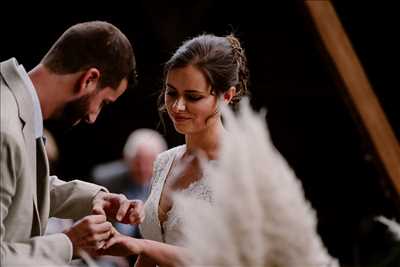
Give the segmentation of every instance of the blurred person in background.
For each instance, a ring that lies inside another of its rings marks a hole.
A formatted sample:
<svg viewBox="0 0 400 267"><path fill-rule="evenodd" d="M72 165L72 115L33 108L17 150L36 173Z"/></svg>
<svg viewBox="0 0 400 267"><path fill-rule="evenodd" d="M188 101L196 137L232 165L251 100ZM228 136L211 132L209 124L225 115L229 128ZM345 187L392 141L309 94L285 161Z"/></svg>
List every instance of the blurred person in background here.
<svg viewBox="0 0 400 267"><path fill-rule="evenodd" d="M150 193L151 181L153 174L153 164L156 158L159 154L167 149L167 145L162 135L156 131L151 129L142 128L134 131L130 134L125 143L123 150L123 159L99 165L93 169L92 174L96 183L104 186L113 192L123 194L129 199L137 199L145 201ZM137 238L142 238L139 228L134 225L125 224L114 222L114 225L119 232L125 235ZM128 257L129 262L134 263L136 259L136 254ZM101 265L105 266L105 261L115 261L109 258L103 259ZM112 266L112 264L108 264L107 266Z"/></svg>

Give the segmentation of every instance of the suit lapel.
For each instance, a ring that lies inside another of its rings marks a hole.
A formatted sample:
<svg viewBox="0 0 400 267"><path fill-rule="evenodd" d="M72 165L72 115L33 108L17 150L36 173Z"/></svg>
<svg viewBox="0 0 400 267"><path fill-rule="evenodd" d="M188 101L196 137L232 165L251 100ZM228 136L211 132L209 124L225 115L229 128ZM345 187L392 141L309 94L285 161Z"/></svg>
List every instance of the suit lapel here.
<svg viewBox="0 0 400 267"><path fill-rule="evenodd" d="M37 178L35 174L37 173L36 167L37 163L36 157L37 157L36 147L37 147L34 134L34 121L33 117L34 111L33 100L29 93L28 88L27 89L17 69L18 63L15 58L12 58L0 64L0 70L3 77L15 98L18 106L19 117L22 122L23 126L22 130L24 138L27 154L28 152L28 162L27 166L32 174L33 178L28 181L32 189L33 194L32 196L33 200L34 212L36 222L32 224L34 226L32 230L34 234L40 234L40 219L37 200Z"/></svg>

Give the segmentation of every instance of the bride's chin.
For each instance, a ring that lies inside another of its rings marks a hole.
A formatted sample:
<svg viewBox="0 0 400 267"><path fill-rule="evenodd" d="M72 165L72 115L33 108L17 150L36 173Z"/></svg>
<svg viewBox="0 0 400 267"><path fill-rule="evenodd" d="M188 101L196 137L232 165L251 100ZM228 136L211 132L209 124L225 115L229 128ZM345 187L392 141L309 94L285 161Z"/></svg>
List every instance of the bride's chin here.
<svg viewBox="0 0 400 267"><path fill-rule="evenodd" d="M177 132L184 135L188 133L187 129L183 128L185 127L180 127L175 125L174 127Z"/></svg>

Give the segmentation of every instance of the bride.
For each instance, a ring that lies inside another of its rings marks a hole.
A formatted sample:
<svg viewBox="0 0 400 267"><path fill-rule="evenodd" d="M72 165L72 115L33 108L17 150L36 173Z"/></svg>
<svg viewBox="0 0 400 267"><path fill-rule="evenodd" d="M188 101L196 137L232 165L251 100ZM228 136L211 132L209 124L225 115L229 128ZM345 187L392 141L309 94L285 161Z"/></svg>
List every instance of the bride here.
<svg viewBox="0 0 400 267"><path fill-rule="evenodd" d="M104 253L125 256L131 254L139 254L136 266L150 266L159 265L164 266L179 265L181 261L189 255L181 245L182 237L181 229L182 219L177 213L171 196L176 190L208 203L212 202L212 191L200 165L198 154L211 164L217 160L220 136L224 130L218 105L229 105L235 110L241 98L247 94L248 67L246 57L238 39L232 35L221 37L210 35L201 35L183 43L167 63L164 70L165 76L165 83L161 96L164 100L159 110L167 112L177 132L185 135L185 144L171 149L159 155L155 163L152 191L145 205L146 217L140 228L144 239L136 239L116 233L104 248Z"/></svg>
<svg viewBox="0 0 400 267"><path fill-rule="evenodd" d="M234 108L247 92L248 72L244 52L237 38L232 36L218 37L211 35L202 35L184 43L165 65L165 87L162 95L164 99L161 109L166 110L177 131L185 136L185 145L179 146L160 154L155 163L152 191L145 205L146 217L140 228L145 239L136 239L115 233L103 250L107 254L124 256L134 254L139 254L136 266L272 266L286 267L313 266L336 267L339 263L329 255L316 231L317 218L314 211L306 199L301 185L291 168L272 144L264 118L253 114L247 101L242 101L237 120L227 106ZM221 120L221 111L224 115L224 126Z"/></svg>

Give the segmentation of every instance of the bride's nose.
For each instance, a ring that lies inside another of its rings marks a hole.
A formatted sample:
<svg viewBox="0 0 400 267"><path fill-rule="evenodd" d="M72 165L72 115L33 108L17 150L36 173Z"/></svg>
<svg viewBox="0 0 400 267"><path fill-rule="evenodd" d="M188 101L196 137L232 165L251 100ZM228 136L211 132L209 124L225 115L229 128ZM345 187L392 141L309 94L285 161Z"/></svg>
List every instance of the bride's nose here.
<svg viewBox="0 0 400 267"><path fill-rule="evenodd" d="M183 98L177 98L174 103L173 102L172 108L174 112L180 112L185 111L186 107L186 104Z"/></svg>

